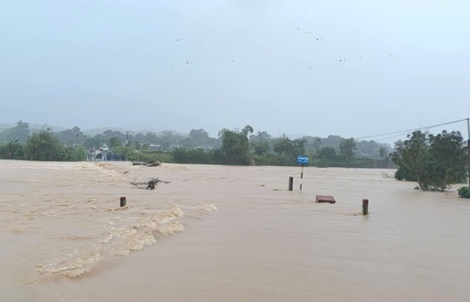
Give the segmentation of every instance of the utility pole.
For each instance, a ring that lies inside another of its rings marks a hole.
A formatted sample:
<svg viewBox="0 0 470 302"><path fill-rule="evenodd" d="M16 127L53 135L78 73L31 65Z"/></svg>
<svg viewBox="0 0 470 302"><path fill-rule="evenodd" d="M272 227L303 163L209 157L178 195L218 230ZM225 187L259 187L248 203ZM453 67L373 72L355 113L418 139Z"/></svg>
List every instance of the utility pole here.
<svg viewBox="0 0 470 302"><path fill-rule="evenodd" d="M470 186L470 120L468 117L467 119L468 135L467 146L468 164L468 170L469 184L469 188Z"/></svg>

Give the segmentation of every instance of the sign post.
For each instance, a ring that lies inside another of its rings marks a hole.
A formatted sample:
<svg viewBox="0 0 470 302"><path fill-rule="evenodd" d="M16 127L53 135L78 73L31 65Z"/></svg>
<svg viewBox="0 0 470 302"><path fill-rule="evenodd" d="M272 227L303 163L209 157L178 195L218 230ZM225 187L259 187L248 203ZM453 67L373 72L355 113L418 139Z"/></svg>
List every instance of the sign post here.
<svg viewBox="0 0 470 302"><path fill-rule="evenodd" d="M301 170L300 187L300 192L302 189L302 183L303 177L304 165L309 163L309 158L306 156L297 156L297 163L302 165L301 166L302 170Z"/></svg>

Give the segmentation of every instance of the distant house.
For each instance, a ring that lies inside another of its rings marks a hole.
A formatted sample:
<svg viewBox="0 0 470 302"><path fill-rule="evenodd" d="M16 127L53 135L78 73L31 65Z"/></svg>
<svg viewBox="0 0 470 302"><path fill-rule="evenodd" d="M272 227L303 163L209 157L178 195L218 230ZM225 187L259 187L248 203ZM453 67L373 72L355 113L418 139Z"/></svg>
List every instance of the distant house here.
<svg viewBox="0 0 470 302"><path fill-rule="evenodd" d="M161 150L161 145L159 144L153 144L153 143L149 145L149 149L152 150Z"/></svg>
<svg viewBox="0 0 470 302"><path fill-rule="evenodd" d="M193 149L201 149L207 152L208 151L210 151L214 149L213 147L206 147L202 146L198 146Z"/></svg>
<svg viewBox="0 0 470 302"><path fill-rule="evenodd" d="M180 144L172 144L169 146L169 150L174 150L178 148L180 148L183 146Z"/></svg>
<svg viewBox="0 0 470 302"><path fill-rule="evenodd" d="M373 159L378 157L376 156L374 156L368 153L361 150L355 150L354 153L355 157L358 158L366 158Z"/></svg>

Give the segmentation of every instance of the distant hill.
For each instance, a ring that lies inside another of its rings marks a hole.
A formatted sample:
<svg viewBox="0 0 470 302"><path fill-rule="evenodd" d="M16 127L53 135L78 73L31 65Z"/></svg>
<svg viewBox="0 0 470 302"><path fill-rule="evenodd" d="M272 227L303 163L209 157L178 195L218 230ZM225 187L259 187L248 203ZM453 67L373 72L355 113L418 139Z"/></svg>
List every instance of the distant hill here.
<svg viewBox="0 0 470 302"><path fill-rule="evenodd" d="M12 127L8 124L6 124L0 123L0 132L2 132L10 128Z"/></svg>
<svg viewBox="0 0 470 302"><path fill-rule="evenodd" d="M94 128L85 130L81 129L82 132L86 135L92 137L96 135L101 134L108 130L122 132L120 133L126 134L128 131L130 135L135 135L139 133L144 134L151 133L155 133L158 137L158 135L168 131L175 135L187 136L187 133L181 133L176 131L170 130L155 131L151 130L132 130L126 129L119 127L102 127L98 128ZM62 127L62 126L43 124L35 124L29 123L29 130L40 130L46 128L50 128L54 132L58 132L66 130L71 128ZM17 123L0 123L0 133L4 131L17 126Z"/></svg>
<svg viewBox="0 0 470 302"><path fill-rule="evenodd" d="M94 136L99 134L103 134L104 132L109 130L113 131L117 131L125 134L128 131L129 131L129 134L133 134L135 132L124 129L117 127L103 127L99 128L96 128L85 130L82 129L82 131L85 135L93 137Z"/></svg>
<svg viewBox="0 0 470 302"><path fill-rule="evenodd" d="M85 130L81 130L85 135L93 137L94 136L99 134L103 134L104 132L109 130L114 131L120 132L124 134L126 134L128 131L130 135L135 135L139 133L144 134L144 135L148 133L155 133L158 137L158 135L164 133L162 132L168 131L172 133L174 135L179 135L186 136L187 134L176 132L178 131L168 130L159 131L145 130L130 130L118 127L100 127L102 128L97 128Z"/></svg>
<svg viewBox="0 0 470 302"><path fill-rule="evenodd" d="M28 123L30 131L31 130L39 130L44 128L48 128L52 129L52 131L56 132L61 131L67 129L64 127L54 125L40 124L36 124ZM0 123L0 132L2 132L6 130L17 126L17 123Z"/></svg>

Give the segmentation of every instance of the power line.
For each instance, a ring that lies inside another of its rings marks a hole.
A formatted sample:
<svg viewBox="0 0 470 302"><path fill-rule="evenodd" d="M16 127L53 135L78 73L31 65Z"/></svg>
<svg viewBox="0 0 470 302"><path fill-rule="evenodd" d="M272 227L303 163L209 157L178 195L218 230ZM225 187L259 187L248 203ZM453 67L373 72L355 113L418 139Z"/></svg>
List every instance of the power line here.
<svg viewBox="0 0 470 302"><path fill-rule="evenodd" d="M460 119L462 120L458 120L439 124L417 128L399 131L386 133L361 137L355 138L355 140L359 140L369 138L380 137L384 136L393 135L393 136L381 139L379 140L384 140L396 137L416 131L424 129L429 129L437 127L446 125L460 122L465 121L467 121L467 119Z"/></svg>

